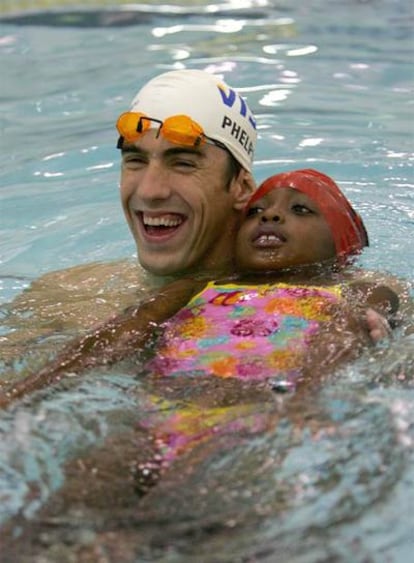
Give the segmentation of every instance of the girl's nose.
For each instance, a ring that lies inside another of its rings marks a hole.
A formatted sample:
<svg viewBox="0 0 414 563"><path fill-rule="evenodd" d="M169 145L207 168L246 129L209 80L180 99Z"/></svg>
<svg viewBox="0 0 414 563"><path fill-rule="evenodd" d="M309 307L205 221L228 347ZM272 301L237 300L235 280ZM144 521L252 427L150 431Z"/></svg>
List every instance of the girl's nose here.
<svg viewBox="0 0 414 563"><path fill-rule="evenodd" d="M269 208L263 212L261 219L262 222L269 222L267 221L279 222L283 221L283 217L281 212L276 210L272 207L273 208Z"/></svg>

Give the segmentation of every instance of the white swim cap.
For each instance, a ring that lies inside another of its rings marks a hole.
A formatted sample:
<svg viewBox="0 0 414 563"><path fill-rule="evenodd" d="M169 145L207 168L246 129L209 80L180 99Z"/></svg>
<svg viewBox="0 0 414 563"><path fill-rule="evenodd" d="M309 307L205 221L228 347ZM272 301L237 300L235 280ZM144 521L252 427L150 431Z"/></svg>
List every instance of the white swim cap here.
<svg viewBox="0 0 414 563"><path fill-rule="evenodd" d="M151 117L162 121L171 116L184 114L190 117L202 127L205 135L225 145L235 158L246 170L251 171L257 135L255 119L244 99L225 83L217 77L205 71L185 69L163 73L148 82L137 94L132 102L130 112L141 112Z"/></svg>

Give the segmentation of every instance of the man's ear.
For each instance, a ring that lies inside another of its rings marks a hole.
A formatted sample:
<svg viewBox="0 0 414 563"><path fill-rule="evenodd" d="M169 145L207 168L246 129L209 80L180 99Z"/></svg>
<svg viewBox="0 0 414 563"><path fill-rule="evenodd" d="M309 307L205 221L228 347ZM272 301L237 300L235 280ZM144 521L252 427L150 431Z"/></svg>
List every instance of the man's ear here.
<svg viewBox="0 0 414 563"><path fill-rule="evenodd" d="M234 196L234 202L233 207L238 210L243 210L246 206L250 198L253 194L256 189L256 184L253 178L252 174L244 169L241 169L237 177L232 181L231 191Z"/></svg>

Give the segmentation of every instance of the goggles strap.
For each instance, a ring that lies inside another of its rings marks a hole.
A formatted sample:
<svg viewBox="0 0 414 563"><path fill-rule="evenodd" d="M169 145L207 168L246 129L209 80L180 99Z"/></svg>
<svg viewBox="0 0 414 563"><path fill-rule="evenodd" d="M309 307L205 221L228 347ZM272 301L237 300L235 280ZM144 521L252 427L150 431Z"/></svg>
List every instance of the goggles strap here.
<svg viewBox="0 0 414 563"><path fill-rule="evenodd" d="M158 130L157 137L159 136L159 132L163 124L162 120L141 115L138 121L136 129L136 132L140 133L144 132L150 128L150 124L151 122L155 122L159 124L159 128ZM150 122L148 124L144 123L144 121Z"/></svg>

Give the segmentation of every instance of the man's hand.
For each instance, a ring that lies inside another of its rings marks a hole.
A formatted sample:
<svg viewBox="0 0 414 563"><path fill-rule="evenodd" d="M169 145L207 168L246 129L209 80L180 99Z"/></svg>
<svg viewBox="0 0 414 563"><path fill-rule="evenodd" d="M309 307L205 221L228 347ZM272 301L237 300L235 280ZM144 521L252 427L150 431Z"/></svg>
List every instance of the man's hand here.
<svg viewBox="0 0 414 563"><path fill-rule="evenodd" d="M375 344L385 339L391 335L391 328L386 318L372 308L368 308L366 311L366 315L365 319L369 335L373 343Z"/></svg>

